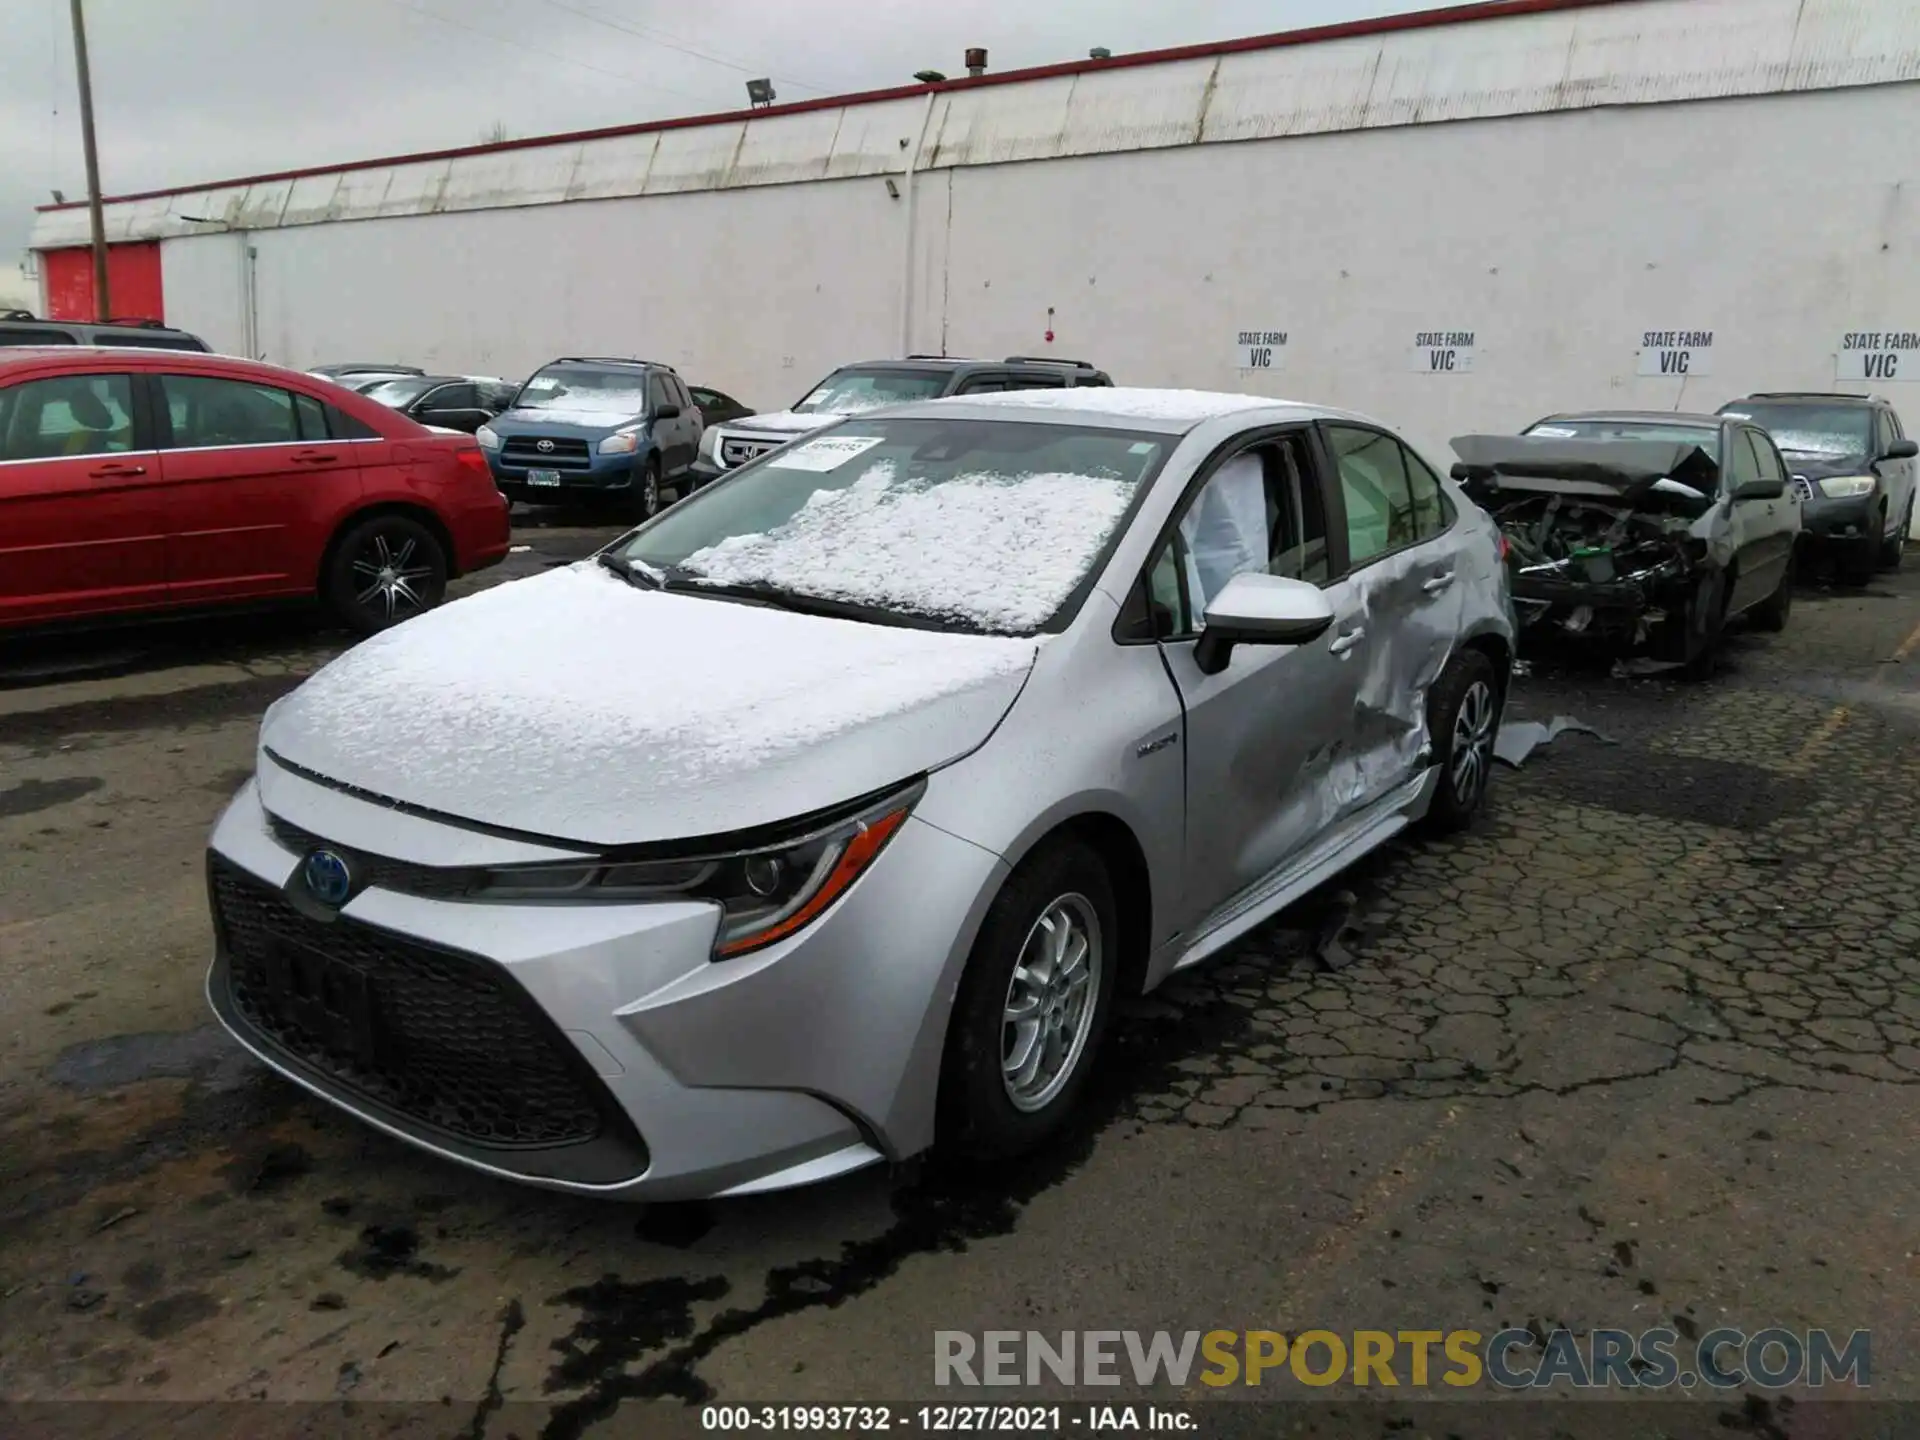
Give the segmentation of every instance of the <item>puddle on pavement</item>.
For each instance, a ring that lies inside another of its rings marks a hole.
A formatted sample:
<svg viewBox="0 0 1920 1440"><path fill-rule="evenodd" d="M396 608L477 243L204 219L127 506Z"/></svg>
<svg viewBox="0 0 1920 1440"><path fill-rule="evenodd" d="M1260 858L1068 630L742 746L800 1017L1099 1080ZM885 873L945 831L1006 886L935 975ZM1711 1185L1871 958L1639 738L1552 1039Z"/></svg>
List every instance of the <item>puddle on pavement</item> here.
<svg viewBox="0 0 1920 1440"><path fill-rule="evenodd" d="M213 1093L226 1093L244 1086L260 1070L258 1064L215 1024L189 1031L140 1033L82 1042L62 1050L44 1073L51 1082L82 1093L116 1089L142 1081L157 1079L186 1079L196 1081Z"/></svg>
<svg viewBox="0 0 1920 1440"><path fill-rule="evenodd" d="M17 817L36 813L68 803L100 789L104 783L100 777L85 776L53 780L27 780L0 791L0 818Z"/></svg>

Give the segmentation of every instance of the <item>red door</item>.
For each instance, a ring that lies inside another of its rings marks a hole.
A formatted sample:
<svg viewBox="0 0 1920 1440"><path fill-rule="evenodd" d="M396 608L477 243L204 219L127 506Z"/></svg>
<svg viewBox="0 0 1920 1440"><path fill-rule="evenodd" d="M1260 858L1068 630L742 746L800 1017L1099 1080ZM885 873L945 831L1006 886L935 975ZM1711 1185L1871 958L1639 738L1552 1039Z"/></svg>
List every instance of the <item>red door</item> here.
<svg viewBox="0 0 1920 1440"><path fill-rule="evenodd" d="M149 319L165 320L160 241L115 243L108 246L108 274L112 316L95 314L92 256L90 248L80 247L47 251L42 254L47 296L48 318L73 321Z"/></svg>
<svg viewBox="0 0 1920 1440"><path fill-rule="evenodd" d="M133 430L132 378L124 373L39 375L0 389L0 624L63 619L157 606L166 601L166 539L158 455Z"/></svg>
<svg viewBox="0 0 1920 1440"><path fill-rule="evenodd" d="M313 591L319 552L337 516L360 493L361 479L354 445L344 440L300 438L320 427L303 426L300 407L318 414L321 407L278 387L218 375L162 373L154 375L170 528L167 567L171 601L184 605Z"/></svg>

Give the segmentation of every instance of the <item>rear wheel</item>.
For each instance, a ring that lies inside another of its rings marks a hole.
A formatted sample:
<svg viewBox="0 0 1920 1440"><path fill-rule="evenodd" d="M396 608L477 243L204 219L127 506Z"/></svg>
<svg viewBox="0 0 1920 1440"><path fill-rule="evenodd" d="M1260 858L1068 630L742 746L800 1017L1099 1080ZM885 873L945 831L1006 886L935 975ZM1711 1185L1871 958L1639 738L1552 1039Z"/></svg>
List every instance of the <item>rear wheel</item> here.
<svg viewBox="0 0 1920 1440"><path fill-rule="evenodd" d="M439 540L424 524L404 514L376 515L353 526L334 549L322 580L322 600L340 621L361 634L373 634L438 605L444 597L448 571L447 555Z"/></svg>
<svg viewBox="0 0 1920 1440"><path fill-rule="evenodd" d="M1056 1133L1074 1110L1085 1089L1107 1021L1119 955L1116 908L1106 867L1094 852L1078 841L1062 841L1039 849L1015 869L988 912L973 950L950 1018L940 1095L942 1140L957 1153L980 1159L1010 1158L1038 1147Z"/></svg>
<svg viewBox="0 0 1920 1440"><path fill-rule="evenodd" d="M1500 689L1492 662L1478 650L1464 650L1452 659L1429 694L1429 730L1439 777L1426 819L1427 827L1442 834L1467 829L1484 799L1492 769L1494 744L1500 717Z"/></svg>

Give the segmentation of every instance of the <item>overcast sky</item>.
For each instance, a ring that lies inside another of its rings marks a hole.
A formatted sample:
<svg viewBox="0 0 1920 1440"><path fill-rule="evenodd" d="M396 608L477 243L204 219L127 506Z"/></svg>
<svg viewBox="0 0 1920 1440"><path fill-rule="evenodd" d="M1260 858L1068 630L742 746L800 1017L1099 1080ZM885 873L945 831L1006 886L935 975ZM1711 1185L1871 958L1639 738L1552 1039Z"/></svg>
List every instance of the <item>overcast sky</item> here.
<svg viewBox="0 0 1920 1440"><path fill-rule="evenodd" d="M1433 7L1437 0L700 0L693 4L656 0L85 0L104 191L112 194L480 141L497 127L516 137L741 106L745 78L771 74L782 102L908 81L922 67L960 74L967 45L986 46L995 70L1073 59L1099 44L1120 53ZM72 200L86 195L68 0L0 0L0 258L0 289L29 236L32 209L59 188Z"/></svg>

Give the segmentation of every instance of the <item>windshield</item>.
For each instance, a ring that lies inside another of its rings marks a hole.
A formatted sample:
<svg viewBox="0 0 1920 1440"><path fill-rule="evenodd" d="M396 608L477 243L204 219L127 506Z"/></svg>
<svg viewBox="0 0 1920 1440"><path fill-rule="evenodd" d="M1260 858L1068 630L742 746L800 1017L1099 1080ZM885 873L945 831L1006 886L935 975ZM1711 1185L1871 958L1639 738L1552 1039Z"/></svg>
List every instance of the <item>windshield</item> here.
<svg viewBox="0 0 1920 1440"><path fill-rule="evenodd" d="M380 381L361 391L370 399L391 407L399 408L411 403L432 386L441 383L418 376Z"/></svg>
<svg viewBox="0 0 1920 1440"><path fill-rule="evenodd" d="M855 415L890 406L938 397L946 387L948 374L905 370L851 368L835 372L793 407L793 413L826 413Z"/></svg>
<svg viewBox="0 0 1920 1440"><path fill-rule="evenodd" d="M667 512L618 551L626 560L665 576L668 586L696 592L704 585L772 587L791 596L856 605L875 619L925 623L981 633L1025 634L1069 618L1094 565L1178 438L1050 423L932 419L848 421L746 466Z"/></svg>
<svg viewBox="0 0 1920 1440"><path fill-rule="evenodd" d="M1840 458L1864 458L1873 451L1873 415L1866 407L1811 404L1742 403L1737 410L1724 412L1737 418L1750 419L1770 432L1780 450L1791 454Z"/></svg>
<svg viewBox="0 0 1920 1440"><path fill-rule="evenodd" d="M566 364L546 366L527 381L515 398L514 407L616 420L631 418L646 412L645 371L633 369Z"/></svg>
<svg viewBox="0 0 1920 1440"><path fill-rule="evenodd" d="M1625 440L1663 442L1695 445L1717 464L1720 458L1720 429L1694 425L1664 424L1654 421L1565 419L1556 419L1535 425L1525 433L1530 437L1590 440Z"/></svg>

